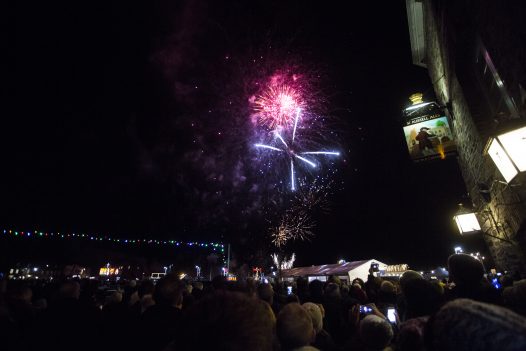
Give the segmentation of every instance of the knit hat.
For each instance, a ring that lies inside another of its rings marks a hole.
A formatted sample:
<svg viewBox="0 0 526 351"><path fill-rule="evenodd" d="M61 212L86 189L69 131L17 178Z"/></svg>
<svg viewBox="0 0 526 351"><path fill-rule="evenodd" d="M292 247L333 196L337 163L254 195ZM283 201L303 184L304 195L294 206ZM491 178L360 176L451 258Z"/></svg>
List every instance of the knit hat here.
<svg viewBox="0 0 526 351"><path fill-rule="evenodd" d="M466 299L457 299L443 306L430 322L428 339L434 350L494 350L505 351L526 350L526 318L502 307Z"/></svg>
<svg viewBox="0 0 526 351"><path fill-rule="evenodd" d="M319 333L323 328L323 320L321 311L319 306L311 302L307 302L302 305L303 309L304 307L310 315L313 323L313 327L314 327L316 333Z"/></svg>

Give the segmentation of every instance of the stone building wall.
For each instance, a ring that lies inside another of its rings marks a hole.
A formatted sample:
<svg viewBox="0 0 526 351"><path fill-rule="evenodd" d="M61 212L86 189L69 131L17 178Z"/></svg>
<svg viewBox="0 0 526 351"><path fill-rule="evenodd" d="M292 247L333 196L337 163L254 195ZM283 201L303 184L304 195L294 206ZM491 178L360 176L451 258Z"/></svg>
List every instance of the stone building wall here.
<svg viewBox="0 0 526 351"><path fill-rule="evenodd" d="M490 131L486 124L477 123L479 115L474 119L472 113L476 100L467 101L465 89L470 87L460 83L456 70L456 65L459 45L455 46L452 39L459 39L459 34L452 31L470 30L455 27L457 16L462 17L466 13L455 13L462 7L448 6L448 0L424 0L424 19L426 50L426 64L439 104L448 107L447 112L452 122L452 127L457 143L459 165L473 204L478 213L479 221L484 232L484 239L499 270L505 270L519 273L522 277L526 277L526 266L524 258L526 250L526 206L519 194L524 191L524 185L512 187L501 182L502 178L490 158L482 154ZM480 183L489 187L492 200L487 204L480 192ZM515 62L517 69L523 69L519 62ZM507 56L500 50L496 50L500 56ZM508 64L513 54L509 53L507 57ZM449 21L448 16L454 16L453 20ZM481 9L473 9L476 14ZM510 67L506 67L508 76ZM506 28L505 33L511 32ZM472 28L475 32L478 28Z"/></svg>

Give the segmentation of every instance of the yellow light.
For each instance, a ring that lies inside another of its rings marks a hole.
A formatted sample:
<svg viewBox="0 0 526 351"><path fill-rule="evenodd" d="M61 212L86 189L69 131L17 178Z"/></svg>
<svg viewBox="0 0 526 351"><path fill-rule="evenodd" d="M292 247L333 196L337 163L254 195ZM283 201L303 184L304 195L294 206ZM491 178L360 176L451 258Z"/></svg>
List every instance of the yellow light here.
<svg viewBox="0 0 526 351"><path fill-rule="evenodd" d="M444 148L443 144L439 144L437 147L437 150L440 156L440 159L444 159L446 158L444 150Z"/></svg>
<svg viewBox="0 0 526 351"><path fill-rule="evenodd" d="M423 103L423 94L421 93L413 93L409 98L413 105L415 105Z"/></svg>

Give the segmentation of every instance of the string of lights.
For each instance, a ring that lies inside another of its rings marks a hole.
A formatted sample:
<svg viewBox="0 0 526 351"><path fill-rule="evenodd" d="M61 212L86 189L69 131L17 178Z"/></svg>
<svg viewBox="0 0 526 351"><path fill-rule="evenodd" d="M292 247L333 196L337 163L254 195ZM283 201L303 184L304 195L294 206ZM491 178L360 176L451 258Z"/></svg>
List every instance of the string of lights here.
<svg viewBox="0 0 526 351"><path fill-rule="evenodd" d="M191 241L187 242L176 240L143 239L117 238L109 236L105 236L90 234L68 233L33 231L21 231L10 229L3 229L2 232L3 233L2 237L27 238L58 239L72 239L105 242L111 242L132 245L159 245L181 247L209 248L213 251L224 253L224 244L212 242L203 242Z"/></svg>

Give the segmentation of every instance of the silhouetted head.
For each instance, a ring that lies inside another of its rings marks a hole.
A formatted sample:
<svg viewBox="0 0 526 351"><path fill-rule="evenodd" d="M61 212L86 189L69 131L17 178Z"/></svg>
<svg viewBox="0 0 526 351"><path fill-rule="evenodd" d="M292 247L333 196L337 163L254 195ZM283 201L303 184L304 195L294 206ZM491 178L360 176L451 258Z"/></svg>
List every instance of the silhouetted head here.
<svg viewBox="0 0 526 351"><path fill-rule="evenodd" d="M148 280L146 280L141 282L138 288L138 295L140 299L146 295L153 295L155 288L155 287L152 281Z"/></svg>
<svg viewBox="0 0 526 351"><path fill-rule="evenodd" d="M175 339L174 350L218 350L223 351L272 350L274 341L273 334L275 323L275 318L273 312L266 303L258 299L250 298L244 294L235 292L217 292L201 299L186 310L181 326Z"/></svg>
<svg viewBox="0 0 526 351"><path fill-rule="evenodd" d="M472 286L480 283L484 275L484 268L481 262L473 256L466 254L454 254L449 257L448 262L449 277L457 286Z"/></svg>
<svg viewBox="0 0 526 351"><path fill-rule="evenodd" d="M309 284L309 291L311 298L320 299L323 297L323 289L324 283L317 279L312 281Z"/></svg>
<svg viewBox="0 0 526 351"><path fill-rule="evenodd" d="M431 282L423 279L414 279L409 281L405 285L404 294L407 304L407 310L408 318L412 318L433 315L440 307L443 300L442 290Z"/></svg>
<svg viewBox="0 0 526 351"><path fill-rule="evenodd" d="M223 275L218 275L212 279L212 286L215 291L220 291L225 290L227 286L227 282L226 277L222 276Z"/></svg>
<svg viewBox="0 0 526 351"><path fill-rule="evenodd" d="M168 275L159 280L155 288L154 297L155 302L161 305L168 305L177 306L182 304L183 294L185 287L184 283L177 277L173 275Z"/></svg>
<svg viewBox="0 0 526 351"><path fill-rule="evenodd" d="M404 272L400 278L400 287L403 293L404 291L405 293L405 288L407 283L410 281L417 279L423 280L424 279L421 274L415 271L409 270Z"/></svg>
<svg viewBox="0 0 526 351"><path fill-rule="evenodd" d="M325 295L329 297L337 298L341 297L340 289L338 285L334 283L329 283L325 289Z"/></svg>
<svg viewBox="0 0 526 351"><path fill-rule="evenodd" d="M65 299L79 299L80 295L80 284L76 281L66 281L61 284L59 290L59 294L60 298Z"/></svg>
<svg viewBox="0 0 526 351"><path fill-rule="evenodd" d="M273 303L274 289L273 291L272 285L267 283L264 283L259 285L257 289L258 297L262 300L266 302L270 305L274 304Z"/></svg>

